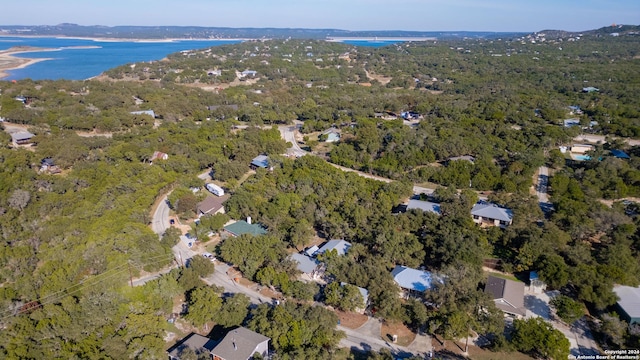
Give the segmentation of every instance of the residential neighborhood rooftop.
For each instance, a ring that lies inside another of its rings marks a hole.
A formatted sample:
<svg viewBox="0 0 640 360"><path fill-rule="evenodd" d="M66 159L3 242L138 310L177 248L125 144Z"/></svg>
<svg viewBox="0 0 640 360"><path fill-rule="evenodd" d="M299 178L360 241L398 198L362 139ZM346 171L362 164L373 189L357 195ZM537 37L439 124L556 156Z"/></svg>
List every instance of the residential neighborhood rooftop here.
<svg viewBox="0 0 640 360"><path fill-rule="evenodd" d="M264 155L259 155L252 160L251 165L258 167L264 168L268 168L269 167L269 163L268 156Z"/></svg>
<svg viewBox="0 0 640 360"><path fill-rule="evenodd" d="M172 359L180 359L181 354L184 349L189 348L195 352L200 352L203 348L210 352L215 346L216 342L210 338L194 333L192 333L186 337L168 350L169 357Z"/></svg>
<svg viewBox="0 0 640 360"><path fill-rule="evenodd" d="M391 273L396 283L402 288L422 292L432 288L434 277L430 272L397 265Z"/></svg>
<svg viewBox="0 0 640 360"><path fill-rule="evenodd" d="M622 286L615 286L613 290L615 292L619 299L617 303L620 308L632 319L636 318L640 318L640 287Z"/></svg>
<svg viewBox="0 0 640 360"><path fill-rule="evenodd" d="M494 219L502 221L509 222L513 219L513 213L510 209L502 208L495 204L481 201L474 205L470 213L475 216L481 216L479 217Z"/></svg>
<svg viewBox="0 0 640 360"><path fill-rule="evenodd" d="M226 226L223 229L235 236L240 236L246 234L254 235L254 236L267 234L267 231L261 226L257 224L250 224L243 220L241 220Z"/></svg>
<svg viewBox="0 0 640 360"><path fill-rule="evenodd" d="M431 212L439 215L441 214L440 205L441 204L437 203L426 201L415 199L410 199L408 204L407 206L407 210L411 210L416 209L421 210L427 212Z"/></svg>
<svg viewBox="0 0 640 360"><path fill-rule="evenodd" d="M251 359L259 344L270 340L270 338L243 327L239 327L239 328L232 330L224 337L220 343L211 350L214 359L217 357L226 360L244 360Z"/></svg>
<svg viewBox="0 0 640 360"><path fill-rule="evenodd" d="M297 263L297 269L302 272L306 274L312 273L318 267L319 263L317 260L313 259L306 255L298 253L294 253L289 257Z"/></svg>
<svg viewBox="0 0 640 360"><path fill-rule="evenodd" d="M197 209L198 213L205 214L214 214L223 208L223 204L229 197L229 195L224 195L219 197L217 196L208 196L202 201L197 204Z"/></svg>
<svg viewBox="0 0 640 360"><path fill-rule="evenodd" d="M317 253L320 254L327 252L335 249L338 255L345 255L349 249L352 245L348 241L335 239L327 242L319 249Z"/></svg>
<svg viewBox="0 0 640 360"><path fill-rule="evenodd" d="M491 275L488 278L485 288L485 292L491 295L497 307L501 310L508 313L524 316L526 315L526 309L524 305L524 283L508 279L498 277Z"/></svg>

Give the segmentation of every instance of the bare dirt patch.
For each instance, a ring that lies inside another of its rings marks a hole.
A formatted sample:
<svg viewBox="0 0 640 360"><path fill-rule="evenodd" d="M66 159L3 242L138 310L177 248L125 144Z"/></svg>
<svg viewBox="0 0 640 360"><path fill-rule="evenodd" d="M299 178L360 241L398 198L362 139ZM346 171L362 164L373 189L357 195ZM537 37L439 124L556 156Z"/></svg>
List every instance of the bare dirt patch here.
<svg viewBox="0 0 640 360"><path fill-rule="evenodd" d="M340 325L352 329L356 329L360 327L366 323L368 319L366 315L350 312L344 312L339 310L335 310L335 313L339 316Z"/></svg>
<svg viewBox="0 0 640 360"><path fill-rule="evenodd" d="M445 346L442 345L439 340L433 338L432 342L434 354L434 357L440 356L444 358L455 359L493 360L532 360L533 358L525 354L518 352L494 352L471 344L470 340L467 354L464 353L465 345L464 341L455 342L450 340L445 342Z"/></svg>
<svg viewBox="0 0 640 360"><path fill-rule="evenodd" d="M382 338L391 342L393 335L397 335L397 344L401 346L407 346L411 344L414 340L416 336L407 326L402 323L398 322L383 322L381 328L381 334L380 334Z"/></svg>

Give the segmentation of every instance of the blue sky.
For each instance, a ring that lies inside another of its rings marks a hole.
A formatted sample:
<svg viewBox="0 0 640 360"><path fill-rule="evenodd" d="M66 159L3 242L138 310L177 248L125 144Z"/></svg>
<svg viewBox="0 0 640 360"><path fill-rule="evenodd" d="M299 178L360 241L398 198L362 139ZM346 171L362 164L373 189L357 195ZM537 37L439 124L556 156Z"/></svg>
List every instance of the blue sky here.
<svg viewBox="0 0 640 360"><path fill-rule="evenodd" d="M53 25L65 22L86 25L189 25L219 27L262 27L333 28L351 30L359 30L474 31L534 31L548 29L576 31L598 28L612 24L640 24L640 0L179 0L31 0L27 2L12 0L6 0L0 8L0 25Z"/></svg>

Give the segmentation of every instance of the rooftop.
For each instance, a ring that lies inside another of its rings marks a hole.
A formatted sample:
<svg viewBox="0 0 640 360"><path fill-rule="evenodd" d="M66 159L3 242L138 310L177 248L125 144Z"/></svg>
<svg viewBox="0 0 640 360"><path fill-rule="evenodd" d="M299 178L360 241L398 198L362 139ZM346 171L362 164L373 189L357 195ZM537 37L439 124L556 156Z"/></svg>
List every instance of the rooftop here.
<svg viewBox="0 0 640 360"><path fill-rule="evenodd" d="M240 236L246 234L254 235L254 236L267 234L267 231L263 227L257 224L250 224L243 220L241 220L226 226L223 229L235 236Z"/></svg>
<svg viewBox="0 0 640 360"><path fill-rule="evenodd" d="M431 212L439 215L441 214L440 205L439 203L434 203L432 202L419 200L415 199L411 199L408 205L407 206L407 210L417 209L420 210L427 212Z"/></svg>
<svg viewBox="0 0 640 360"><path fill-rule="evenodd" d="M471 211L472 215L490 219L494 219L508 222L512 220L513 216L513 212L509 209L499 207L495 204L481 201L474 205Z"/></svg>
<svg viewBox="0 0 640 360"><path fill-rule="evenodd" d="M306 274L312 273L318 267L319 263L318 261L307 256L303 254L297 253L293 253L295 254L291 254L290 258L296 262L297 262L297 269L302 272Z"/></svg>
<svg viewBox="0 0 640 360"><path fill-rule="evenodd" d="M491 295L497 307L505 312L518 314L523 316L526 315L526 309L524 305L524 283L498 277L490 275L485 286L485 292Z"/></svg>
<svg viewBox="0 0 640 360"><path fill-rule="evenodd" d="M423 292L433 287L434 276L429 272L410 268L403 266L397 265L391 273L396 283L403 288Z"/></svg>
<svg viewBox="0 0 640 360"><path fill-rule="evenodd" d="M620 286L616 286L613 290L619 298L617 304L632 318L640 318L640 287Z"/></svg>
<svg viewBox="0 0 640 360"><path fill-rule="evenodd" d="M238 328L230 331L215 348L211 349L211 354L226 360L245 360L252 357L258 345L266 341L270 341L270 338L243 327Z"/></svg>
<svg viewBox="0 0 640 360"><path fill-rule="evenodd" d="M208 196L202 201L197 204L197 211L203 214L214 213L223 208L223 204L229 197L229 195L219 196Z"/></svg>
<svg viewBox="0 0 640 360"><path fill-rule="evenodd" d="M20 131L12 133L11 132L11 136L13 140L14 141L21 141L30 139L35 136L35 135L27 131Z"/></svg>
<svg viewBox="0 0 640 360"><path fill-rule="evenodd" d="M209 338L195 333L192 333L186 337L168 350L169 356L173 358L179 359L182 351L187 348L191 349L197 353L205 349L210 352L215 346L215 341Z"/></svg>
<svg viewBox="0 0 640 360"><path fill-rule="evenodd" d="M319 254L321 254L335 249L338 255L345 255L351 246L351 243L347 242L344 240L338 240L334 239L329 241L322 246L318 251Z"/></svg>
<svg viewBox="0 0 640 360"><path fill-rule="evenodd" d="M251 165L252 165L263 168L267 168L269 167L269 163L268 158L266 155L259 155L252 160Z"/></svg>

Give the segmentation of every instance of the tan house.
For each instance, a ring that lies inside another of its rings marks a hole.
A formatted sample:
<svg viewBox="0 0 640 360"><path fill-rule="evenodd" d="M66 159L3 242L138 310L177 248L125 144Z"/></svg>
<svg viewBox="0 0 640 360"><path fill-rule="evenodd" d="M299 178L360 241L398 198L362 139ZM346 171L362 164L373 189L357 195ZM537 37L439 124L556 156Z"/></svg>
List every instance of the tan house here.
<svg viewBox="0 0 640 360"><path fill-rule="evenodd" d="M215 196L208 196L202 201L197 204L197 213L198 217L206 215L210 215L221 214L225 213L224 205L223 205L225 201L229 198L229 195L224 195L219 197Z"/></svg>

